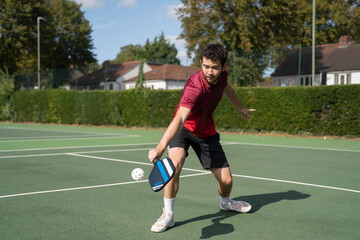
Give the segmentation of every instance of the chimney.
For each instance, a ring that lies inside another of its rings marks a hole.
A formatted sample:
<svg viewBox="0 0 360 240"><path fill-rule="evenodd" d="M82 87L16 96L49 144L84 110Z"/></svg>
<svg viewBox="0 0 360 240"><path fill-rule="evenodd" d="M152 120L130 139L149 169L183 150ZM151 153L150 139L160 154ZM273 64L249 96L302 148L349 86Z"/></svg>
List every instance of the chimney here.
<svg viewBox="0 0 360 240"><path fill-rule="evenodd" d="M103 62L103 66L105 69L105 64L108 69L110 65L110 60L107 60Z"/></svg>
<svg viewBox="0 0 360 240"><path fill-rule="evenodd" d="M347 35L344 35L340 37L339 40L339 44L340 46L344 46L350 43L352 39L351 37Z"/></svg>

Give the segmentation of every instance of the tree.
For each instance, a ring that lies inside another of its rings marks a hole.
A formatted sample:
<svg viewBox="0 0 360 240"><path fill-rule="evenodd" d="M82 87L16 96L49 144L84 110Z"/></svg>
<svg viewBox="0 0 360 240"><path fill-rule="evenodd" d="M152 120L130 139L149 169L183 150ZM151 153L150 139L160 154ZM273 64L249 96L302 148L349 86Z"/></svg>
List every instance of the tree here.
<svg viewBox="0 0 360 240"><path fill-rule="evenodd" d="M143 58L140 62L138 76L136 80L136 83L135 88L141 88L145 87L143 85L145 77L144 74L143 67L144 63L144 59Z"/></svg>
<svg viewBox="0 0 360 240"><path fill-rule="evenodd" d="M10 96L14 90L14 81L13 77L9 74L7 69L6 66L4 71L0 69L0 119L2 120L6 120L9 118L10 114Z"/></svg>
<svg viewBox="0 0 360 240"><path fill-rule="evenodd" d="M120 48L120 52L117 54L116 58L112 61L110 62L114 63L118 63L131 61L135 61L140 59L143 54L144 49L143 48L140 44L134 45L133 44L129 44Z"/></svg>
<svg viewBox="0 0 360 240"><path fill-rule="evenodd" d="M174 44L171 44L165 37L164 33L162 32L159 36L155 37L154 41L152 42L151 43L148 39L144 47L143 58L148 59L146 60L154 62L159 63L180 64L180 60L176 57L177 53L177 50Z"/></svg>
<svg viewBox="0 0 360 240"><path fill-rule="evenodd" d="M28 71L37 71L37 17L42 16L46 21L41 21L40 26L41 58L41 69L51 69L68 68L74 65L84 65L96 61L94 57L92 40L90 35L92 31L88 21L85 18L83 12L80 11L80 5L73 1L61 0L8 0L0 2L0 69L7 65L10 74L20 73ZM57 82L56 85L61 85L63 82Z"/></svg>
<svg viewBox="0 0 360 240"><path fill-rule="evenodd" d="M180 37L185 39L189 55L193 53L198 56L203 47L210 42L222 43L230 53L234 51L240 62L247 62L254 67L251 71L261 73L265 70L264 65L276 62L280 59L271 60L272 56L279 57L290 48L301 43L307 45L311 44L311 33L312 1L294 0L205 0L200 1L188 0L182 0L183 6L178 9L178 14L183 30ZM316 0L316 43L323 43L336 42L342 34L350 35L356 42L360 40L360 10L358 0L341 1L335 0ZM252 79L248 79L250 84L256 82L256 76ZM250 56L252 51L255 56ZM239 72L238 77L243 74Z"/></svg>
<svg viewBox="0 0 360 240"><path fill-rule="evenodd" d="M23 70L35 70L36 58L36 16L47 15L50 13L43 6L44 1L33 2L29 1L24 1L8 0L0 2L0 69L5 70L5 66L7 68L10 74L16 73L19 69L21 65Z"/></svg>
<svg viewBox="0 0 360 240"><path fill-rule="evenodd" d="M164 33L161 33L159 36L155 37L153 43L148 38L144 46L138 45L132 45L132 44L121 47L120 51L117 56L112 62L117 63L128 61L132 61L144 59L147 61L166 64L180 64L180 60L176 57L177 55L177 50L174 44L171 44L165 37Z"/></svg>
<svg viewBox="0 0 360 240"><path fill-rule="evenodd" d="M0 70L0 95L4 95L8 96L9 95L13 92L14 88L14 80L11 75L10 76L7 69L5 66L5 70Z"/></svg>

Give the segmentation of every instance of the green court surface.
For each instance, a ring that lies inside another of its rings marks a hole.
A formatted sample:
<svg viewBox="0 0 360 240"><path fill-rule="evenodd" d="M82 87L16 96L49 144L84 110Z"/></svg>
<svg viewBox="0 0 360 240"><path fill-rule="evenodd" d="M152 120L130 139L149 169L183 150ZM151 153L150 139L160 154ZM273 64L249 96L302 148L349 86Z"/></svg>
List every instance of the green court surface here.
<svg viewBox="0 0 360 240"><path fill-rule="evenodd" d="M244 214L220 211L216 182L212 175L202 169L195 155L191 150L183 169L179 192L175 205L175 227L163 233L151 233L150 227L162 213L163 200L162 192L155 193L151 191L147 178L152 167L147 158L148 150L155 147L164 130L147 130L95 127L0 123L0 239L144 239L317 239L360 239L360 140L354 140L252 135L221 134L221 140L231 166L234 182L232 198L249 202L254 207L250 213ZM146 179L136 182L131 179L131 170L137 167L144 169Z"/></svg>

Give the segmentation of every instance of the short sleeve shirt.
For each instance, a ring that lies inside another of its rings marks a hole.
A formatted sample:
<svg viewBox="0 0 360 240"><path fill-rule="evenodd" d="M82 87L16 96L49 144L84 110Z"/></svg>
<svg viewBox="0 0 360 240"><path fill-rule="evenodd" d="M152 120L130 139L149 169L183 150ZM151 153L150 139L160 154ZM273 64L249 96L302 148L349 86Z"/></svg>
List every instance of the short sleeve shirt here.
<svg viewBox="0 0 360 240"><path fill-rule="evenodd" d="M175 115L177 111L180 106L185 107L190 109L191 111L185 123L184 122L184 127L186 128L196 136L200 138L206 138L216 134L215 126L213 118L213 113L218 105L222 97L224 91L227 85L227 73L225 70L220 74L218 82L214 85L210 85L207 81L203 75L201 69L200 71L191 76L185 85L183 93L174 115Z"/></svg>

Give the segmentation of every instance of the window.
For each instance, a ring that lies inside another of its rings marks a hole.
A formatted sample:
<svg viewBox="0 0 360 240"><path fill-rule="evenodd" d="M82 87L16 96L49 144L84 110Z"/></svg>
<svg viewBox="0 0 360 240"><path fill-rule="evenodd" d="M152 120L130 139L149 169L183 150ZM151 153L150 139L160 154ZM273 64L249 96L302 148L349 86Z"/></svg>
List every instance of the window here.
<svg viewBox="0 0 360 240"><path fill-rule="evenodd" d="M346 77L347 79L346 85L347 84L351 84L351 73L348 73Z"/></svg>
<svg viewBox="0 0 360 240"><path fill-rule="evenodd" d="M343 73L341 74L336 74L335 77L335 85L344 85L351 84L351 73ZM337 77L337 81L336 79Z"/></svg>
<svg viewBox="0 0 360 240"><path fill-rule="evenodd" d="M326 73L322 73L321 78L321 85L327 85L327 73L325 72Z"/></svg>
<svg viewBox="0 0 360 240"><path fill-rule="evenodd" d="M340 85L344 85L346 80L346 75L344 74L340 74L339 78L340 76Z"/></svg>
<svg viewBox="0 0 360 240"><path fill-rule="evenodd" d="M285 78L281 78L277 81L279 81L279 86L280 86L284 87L289 85L289 81Z"/></svg>
<svg viewBox="0 0 360 240"><path fill-rule="evenodd" d="M312 77L310 76L304 76L306 77L301 77L300 81L300 85L305 86L311 86L312 84Z"/></svg>

